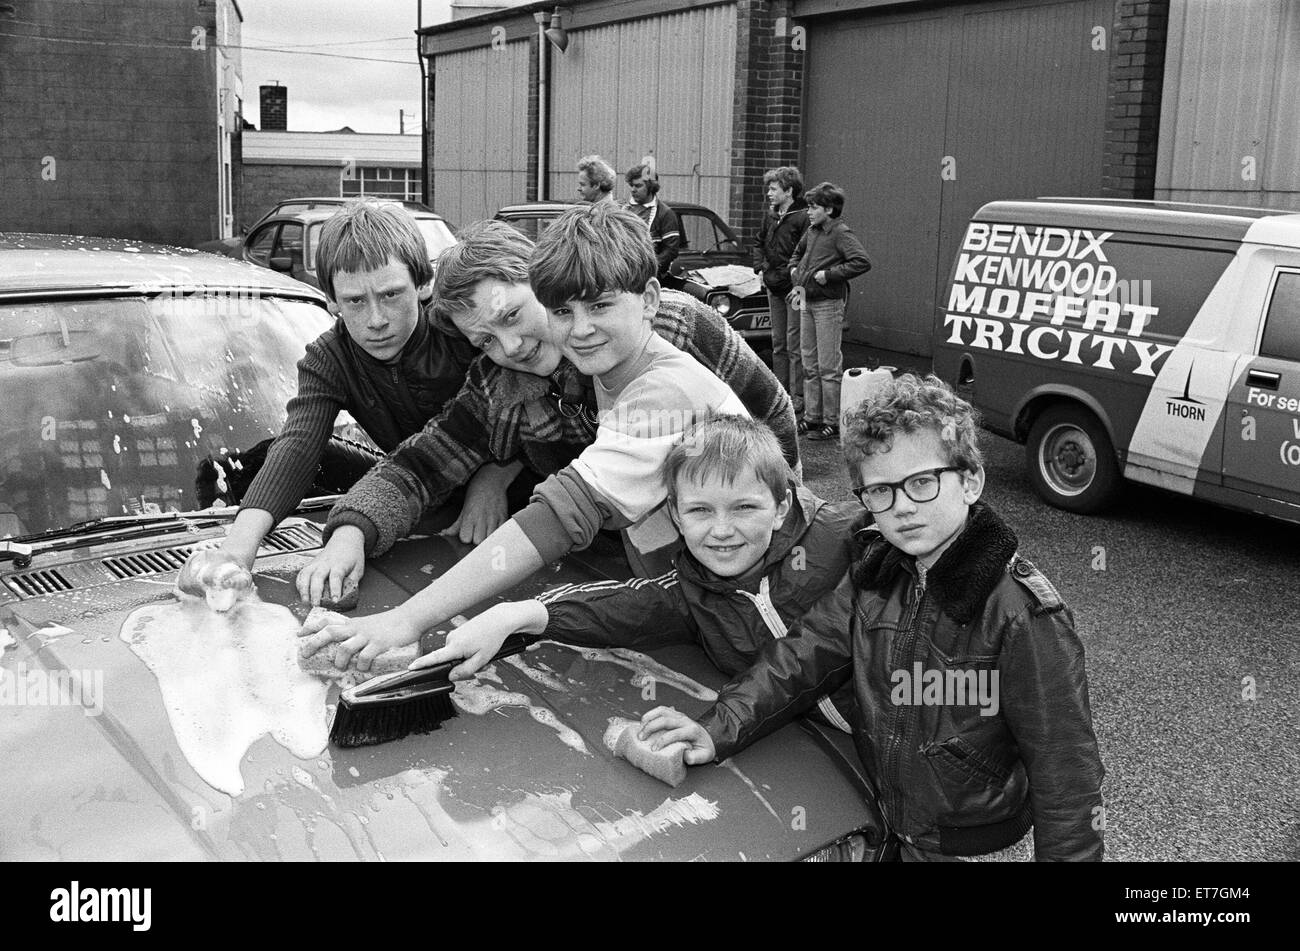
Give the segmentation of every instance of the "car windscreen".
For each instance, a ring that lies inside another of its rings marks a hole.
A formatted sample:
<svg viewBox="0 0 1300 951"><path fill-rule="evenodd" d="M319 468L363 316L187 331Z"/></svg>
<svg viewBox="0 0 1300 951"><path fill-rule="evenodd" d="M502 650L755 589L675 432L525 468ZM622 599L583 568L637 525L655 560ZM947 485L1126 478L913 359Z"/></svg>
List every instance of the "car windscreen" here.
<svg viewBox="0 0 1300 951"><path fill-rule="evenodd" d="M416 222L425 239L431 260L452 245L456 243L456 238L444 221L430 218L417 218Z"/></svg>
<svg viewBox="0 0 1300 951"><path fill-rule="evenodd" d="M531 240L535 242L560 213L545 213L532 216L520 214L498 219L506 222Z"/></svg>
<svg viewBox="0 0 1300 951"><path fill-rule="evenodd" d="M417 218L416 222L425 240L430 260L436 258L442 251L456 243L456 237L445 222L439 219L423 219ZM310 225L308 233L305 262L309 270L316 271L315 256L324 222L317 222Z"/></svg>
<svg viewBox="0 0 1300 951"><path fill-rule="evenodd" d="M331 324L327 312L313 303L241 293L185 294L43 301L0 302L0 405L4 406L0 452L0 535L30 534L102 516L197 509L195 481L200 461L248 447L279 433L288 400L296 392L296 364L307 344Z"/></svg>

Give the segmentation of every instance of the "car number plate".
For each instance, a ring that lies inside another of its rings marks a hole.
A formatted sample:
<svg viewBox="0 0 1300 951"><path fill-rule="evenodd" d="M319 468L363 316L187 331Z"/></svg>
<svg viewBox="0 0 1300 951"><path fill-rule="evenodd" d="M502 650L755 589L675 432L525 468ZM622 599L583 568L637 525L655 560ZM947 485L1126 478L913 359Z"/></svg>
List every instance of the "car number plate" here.
<svg viewBox="0 0 1300 951"><path fill-rule="evenodd" d="M753 329L770 328L771 324L771 319L770 314L761 314L754 317L751 325Z"/></svg>

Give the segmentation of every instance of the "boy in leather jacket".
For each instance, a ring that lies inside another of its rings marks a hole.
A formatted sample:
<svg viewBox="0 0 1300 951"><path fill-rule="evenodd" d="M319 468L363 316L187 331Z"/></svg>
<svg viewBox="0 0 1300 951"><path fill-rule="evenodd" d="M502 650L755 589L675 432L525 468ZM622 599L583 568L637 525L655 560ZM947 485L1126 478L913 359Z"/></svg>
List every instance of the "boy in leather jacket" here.
<svg viewBox="0 0 1300 951"><path fill-rule="evenodd" d="M845 419L845 454L858 496L870 513L854 534L853 564L840 586L803 616L799 635L770 643L747 673L730 684L698 722L663 706L644 715L641 734L656 749L677 741L687 741L686 763L698 764L726 758L792 719L818 698L851 682L857 702L852 725L858 752L879 790L881 807L906 860L943 860L998 852L1019 841L1032 826L1035 857L1040 860L1100 860L1103 850L1102 767L1091 722L1083 649L1069 611L1049 581L1017 553L1017 536L988 505L979 501L985 483L973 409L937 378L906 375L881 388Z"/></svg>

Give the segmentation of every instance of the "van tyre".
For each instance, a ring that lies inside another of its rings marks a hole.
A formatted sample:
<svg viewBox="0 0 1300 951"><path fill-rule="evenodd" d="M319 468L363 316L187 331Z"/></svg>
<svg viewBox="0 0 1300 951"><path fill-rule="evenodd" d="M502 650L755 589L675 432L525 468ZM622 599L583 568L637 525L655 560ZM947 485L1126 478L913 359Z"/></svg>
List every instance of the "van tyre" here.
<svg viewBox="0 0 1300 951"><path fill-rule="evenodd" d="M1115 500L1120 485L1121 477L1113 445L1104 428L1092 413L1078 406L1058 405L1046 410L1036 418L1030 430L1027 446L1027 466L1034 489L1045 500L1056 507L1083 514L1100 512Z"/></svg>

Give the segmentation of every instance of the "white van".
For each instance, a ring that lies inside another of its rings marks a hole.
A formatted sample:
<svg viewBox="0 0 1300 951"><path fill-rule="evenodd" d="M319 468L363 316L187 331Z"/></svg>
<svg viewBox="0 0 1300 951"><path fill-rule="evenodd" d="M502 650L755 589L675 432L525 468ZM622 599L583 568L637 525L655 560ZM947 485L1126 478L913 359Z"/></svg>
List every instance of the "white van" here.
<svg viewBox="0 0 1300 951"><path fill-rule="evenodd" d="M1123 477L1241 509L1300 522L1300 213L1164 202L1060 198L989 203L975 214L967 228L934 323L934 370L980 409L986 428L1026 444L1029 475L1039 494L1054 506L1093 513L1115 498Z"/></svg>

